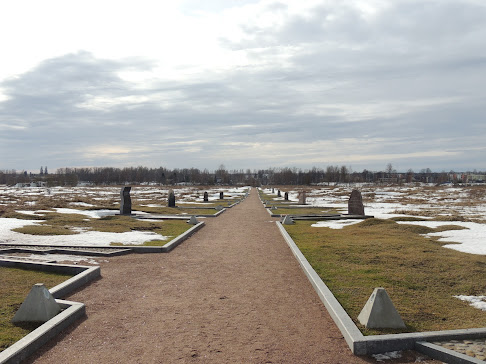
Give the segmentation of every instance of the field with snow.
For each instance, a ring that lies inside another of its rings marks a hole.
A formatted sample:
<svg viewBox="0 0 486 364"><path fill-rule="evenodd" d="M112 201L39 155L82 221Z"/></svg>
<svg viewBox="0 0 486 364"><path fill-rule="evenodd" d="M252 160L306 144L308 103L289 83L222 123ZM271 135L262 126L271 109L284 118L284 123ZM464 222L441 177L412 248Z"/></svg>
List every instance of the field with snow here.
<svg viewBox="0 0 486 364"><path fill-rule="evenodd" d="M452 243L444 247L467 253L486 255L486 186L463 186L459 187L449 186L417 185L391 186L365 185L357 186L332 186L294 189L282 187L281 191L289 192L289 199L296 204L300 190L306 190L308 205L334 208L343 213L347 213L347 202L353 189L358 189L362 194L366 215L371 215L378 219L400 218L415 218L422 221L398 221L399 223L414 224L432 227L456 225L464 228L460 230L447 230L430 234L430 236L439 236L439 241ZM359 223L361 220L318 221L313 227L326 227L338 229L351 224ZM267 188L262 191L270 195L272 190ZM283 197L278 200L283 201Z"/></svg>
<svg viewBox="0 0 486 364"><path fill-rule="evenodd" d="M96 229L70 226L68 221L64 227L69 234L62 234L54 235L44 234L36 235L17 232L12 230L28 226L41 224L46 214L64 214L68 216L78 216L78 220L90 221L118 214L120 205L120 187L84 187L66 188L62 187L44 188L20 188L0 186L0 243L11 244L70 245L76 246L91 245L108 245L113 242L120 244L135 245L154 240L169 240L168 237L143 229L124 232L117 232L97 231ZM214 188L180 187L174 189L176 197L176 204L182 208L186 206L198 207L204 205L211 207L220 204L224 205L219 198L220 191L224 193L224 203L238 200L242 198L248 189L247 187L232 188L224 187ZM167 206L169 188L153 186L136 186L131 189L132 211L138 215L145 214ZM203 192L208 192L209 202L203 202ZM180 213L181 210L174 210L174 213Z"/></svg>

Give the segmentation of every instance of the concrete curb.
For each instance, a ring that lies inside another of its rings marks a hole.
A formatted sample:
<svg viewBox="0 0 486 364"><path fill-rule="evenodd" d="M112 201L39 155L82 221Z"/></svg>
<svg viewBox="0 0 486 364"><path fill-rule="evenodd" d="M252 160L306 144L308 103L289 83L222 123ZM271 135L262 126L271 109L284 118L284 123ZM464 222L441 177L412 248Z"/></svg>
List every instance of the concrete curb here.
<svg viewBox="0 0 486 364"><path fill-rule="evenodd" d="M0 353L0 364L15 364L20 363L26 359L51 339L59 334L63 330L80 318L85 316L85 304L56 299L56 302L60 304L63 309L63 311L27 335L5 350Z"/></svg>
<svg viewBox="0 0 486 364"><path fill-rule="evenodd" d="M317 274L285 229L281 223L277 221L276 223L281 233L301 267L344 337L344 338L354 355L366 355L382 353L393 351L408 350L417 350L434 358L434 352L444 352L443 350L447 350L447 354L459 358L459 359L465 355L449 350L445 349L441 350L435 349L436 346L417 344L426 341L459 340L481 338L486 337L486 328L480 328L457 330L449 330L429 332L420 332L401 334L378 335L364 336L360 331L329 289ZM457 363L477 363L477 361L457 361ZM471 357L466 357L466 359L471 360L475 359Z"/></svg>
<svg viewBox="0 0 486 364"><path fill-rule="evenodd" d="M443 362L451 364L462 364L469 363L484 364L485 362L481 360L441 347L428 342L416 342L415 346L415 350L420 351L420 352Z"/></svg>
<svg viewBox="0 0 486 364"><path fill-rule="evenodd" d="M84 266L49 263L44 263L24 261L19 261L12 259L0 259L0 266L7 267L21 268L31 270L36 270L67 274L74 274L74 276L49 290L56 299L64 296L92 281L101 276L99 266Z"/></svg>
<svg viewBox="0 0 486 364"><path fill-rule="evenodd" d="M0 353L0 364L8 364L19 363L26 359L51 339L56 336L63 330L80 318L86 316L85 304L57 299L55 301L61 305L63 311L50 320L40 326L5 350ZM18 267L26 269L49 271L76 274L75 276L56 286L50 289L51 294L56 298L66 295L100 276L100 267L66 265L46 263L36 263L1 259L0 266L9 267Z"/></svg>
<svg viewBox="0 0 486 364"><path fill-rule="evenodd" d="M105 257L118 256L130 253L130 249L125 249L117 247L109 246L114 251L110 252L102 252L90 251L76 250L68 248L62 248L62 245L57 248L42 250L42 254L65 254L70 255L89 256L94 257L92 256ZM17 253L29 253L38 254L39 250L28 248L24 245L21 245L17 248L11 248L3 249L0 243L0 254ZM35 247L39 245L31 245ZM44 247L46 245L41 245Z"/></svg>
<svg viewBox="0 0 486 364"><path fill-rule="evenodd" d="M320 278L287 232L281 223L277 221L276 223L280 231L307 277L336 324L342 333L348 345L354 354L358 355L362 355L366 354L358 344L358 348L354 343L361 341L364 337L349 316L342 307L329 289Z"/></svg>

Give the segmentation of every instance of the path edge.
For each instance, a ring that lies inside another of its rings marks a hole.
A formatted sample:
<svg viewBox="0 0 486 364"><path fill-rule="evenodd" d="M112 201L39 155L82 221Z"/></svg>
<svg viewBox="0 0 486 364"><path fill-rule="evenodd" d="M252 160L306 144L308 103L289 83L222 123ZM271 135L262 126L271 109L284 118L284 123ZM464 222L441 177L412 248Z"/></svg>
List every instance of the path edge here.
<svg viewBox="0 0 486 364"><path fill-rule="evenodd" d="M71 273L76 275L54 287L49 290L63 310L63 311L28 334L0 353L0 364L15 364L20 363L29 357L50 340L76 321L86 315L86 309L84 304L77 302L58 299L74 291L88 283L100 277L100 266L85 266L19 261L12 259L0 259L0 266L64 273Z"/></svg>
<svg viewBox="0 0 486 364"><path fill-rule="evenodd" d="M482 338L486 337L486 328L480 328L407 333L403 334L395 334L364 336L357 327L326 285L312 267L280 222L276 221L277 226L290 249L334 321L340 330L345 340L354 355L367 355L404 350L415 350L427 355L435 359L440 359L440 357L434 357L436 353L443 352L439 350L429 350L433 345L424 345L424 342L447 340L460 340ZM461 354L457 352L448 351L449 360L454 359L451 363L477 363L476 359L471 357L466 358Z"/></svg>

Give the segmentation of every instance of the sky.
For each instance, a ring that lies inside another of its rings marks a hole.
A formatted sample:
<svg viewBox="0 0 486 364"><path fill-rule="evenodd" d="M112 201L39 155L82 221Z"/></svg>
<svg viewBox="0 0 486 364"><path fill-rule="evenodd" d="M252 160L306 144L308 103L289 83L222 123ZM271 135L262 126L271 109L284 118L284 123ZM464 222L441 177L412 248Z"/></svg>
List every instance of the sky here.
<svg viewBox="0 0 486 364"><path fill-rule="evenodd" d="M134 166L215 169L224 164L227 169L256 169L272 167L324 168L329 165L345 165L355 171L384 170L389 163L399 171L430 169L434 171L486 170L486 3L482 0L320 0L228 0L114 1L19 0L0 2L0 168L33 171L47 165L50 173L61 167L123 167Z"/></svg>

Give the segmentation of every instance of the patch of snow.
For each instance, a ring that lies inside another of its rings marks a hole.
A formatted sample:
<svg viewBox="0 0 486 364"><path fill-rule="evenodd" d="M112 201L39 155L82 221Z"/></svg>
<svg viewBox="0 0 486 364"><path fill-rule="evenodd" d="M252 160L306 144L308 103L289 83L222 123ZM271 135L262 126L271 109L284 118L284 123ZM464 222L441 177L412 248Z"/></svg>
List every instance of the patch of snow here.
<svg viewBox="0 0 486 364"><path fill-rule="evenodd" d="M372 354L372 356L375 360L380 362L383 361L388 360L397 359L402 357L402 353L399 351L392 351L394 352L389 352L378 354Z"/></svg>
<svg viewBox="0 0 486 364"><path fill-rule="evenodd" d="M404 221L397 223L427 226L433 228L446 225L453 225L462 226L466 228L461 230L448 230L440 232L435 232L427 234L427 236L438 236L440 242L446 242L457 243L453 244L444 245L444 247L471 254L486 255L486 225L472 222L448 221Z"/></svg>
<svg viewBox="0 0 486 364"><path fill-rule="evenodd" d="M81 202L71 202L70 205L78 206L87 207L91 207L95 206L95 205L87 203Z"/></svg>
<svg viewBox="0 0 486 364"><path fill-rule="evenodd" d="M84 262L91 264L95 264L97 265L99 264L97 260L93 259L92 257L63 254L32 254L29 256L27 256L27 258L36 259L40 259L48 261L55 261L59 262L64 261L70 261L75 263Z"/></svg>
<svg viewBox="0 0 486 364"><path fill-rule="evenodd" d="M73 214L79 214L87 216L93 218L99 218L107 216L111 216L116 214L120 212L117 210L110 210L106 209L96 210L82 210L66 208L55 208L56 212L60 213Z"/></svg>
<svg viewBox="0 0 486 364"><path fill-rule="evenodd" d="M18 233L10 230L20 227L39 224L40 220L34 221L9 218L0 218L0 237L2 242L8 244L50 245L97 246L105 246L111 243L121 243L127 245L139 245L150 240L168 240L168 237L153 232L143 231L134 231L119 233L92 231L87 231L80 229L72 229L81 233L73 235L53 235L43 236Z"/></svg>
<svg viewBox="0 0 486 364"><path fill-rule="evenodd" d="M469 302L472 307L479 309L483 311L486 311L486 296L470 296L460 295L458 296L454 296L454 297L464 301Z"/></svg>
<svg viewBox="0 0 486 364"><path fill-rule="evenodd" d="M359 223L360 222L364 220L360 219L347 219L345 220L330 220L320 221L316 223L311 225L313 227L327 227L333 229L341 229L345 226L347 226Z"/></svg>
<svg viewBox="0 0 486 364"><path fill-rule="evenodd" d="M50 210L37 210L33 211L29 210L16 210L15 212L27 215L31 215L36 216L34 215L42 214L50 212L54 212Z"/></svg>

